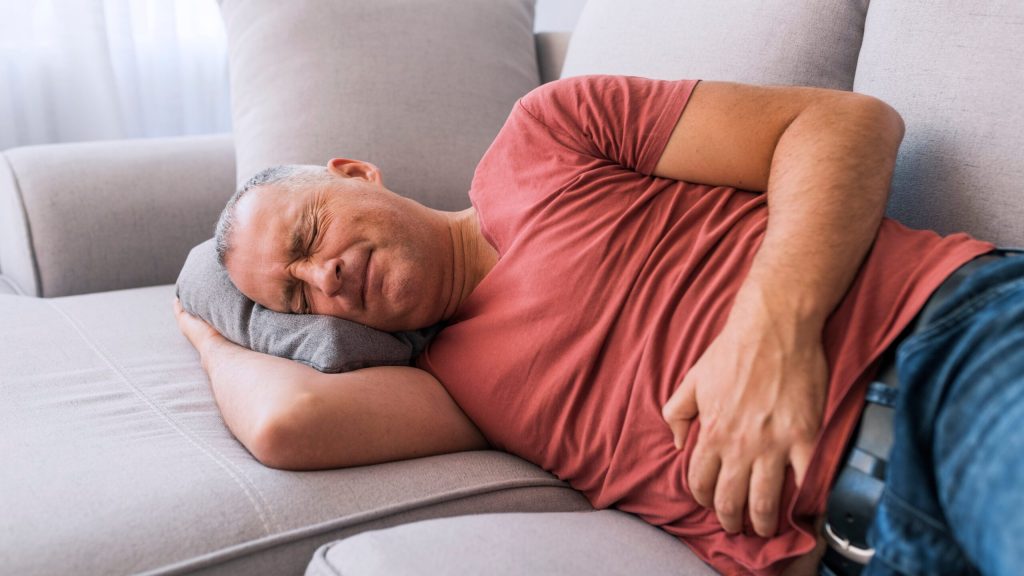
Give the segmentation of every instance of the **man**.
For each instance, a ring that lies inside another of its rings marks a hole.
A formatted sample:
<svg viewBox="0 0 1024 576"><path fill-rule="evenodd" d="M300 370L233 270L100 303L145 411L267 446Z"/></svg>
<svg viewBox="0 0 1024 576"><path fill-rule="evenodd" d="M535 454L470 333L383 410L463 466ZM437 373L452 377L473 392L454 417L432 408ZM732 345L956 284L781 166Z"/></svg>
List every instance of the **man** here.
<svg viewBox="0 0 1024 576"><path fill-rule="evenodd" d="M179 312L181 327L199 351L226 423L255 456L270 466L301 470L356 465L490 446L520 455L566 479L598 508L616 506L676 535L721 572L767 574L805 570L815 563L816 528L842 455L862 411L866 387L884 354L943 281L964 264L994 248L961 234L944 238L881 219L904 124L890 106L867 96L820 89L588 76L547 84L521 99L478 167L470 193L474 208L454 214L434 211L385 190L379 169L366 162L335 158L326 168L292 167L264 173L229 203L218 229L224 262L236 287L263 306L285 312L331 314L390 331L448 323L412 368L373 368L334 376L236 347L193 318ZM966 516L949 519L972 527L953 538L943 524L924 547L955 550L954 558L920 559L898 547L918 528L881 527L872 568L935 573L975 565L997 573L1009 553L987 540L1003 533L966 509ZM1020 498L1003 489L993 505L1014 507ZM899 516L885 501L877 516L892 525ZM1004 395L975 401L1004 410ZM914 422L930 439L937 422ZM1000 443L982 434L979 454ZM889 491L920 489L913 478ZM893 461L906 447L898 434Z"/></svg>

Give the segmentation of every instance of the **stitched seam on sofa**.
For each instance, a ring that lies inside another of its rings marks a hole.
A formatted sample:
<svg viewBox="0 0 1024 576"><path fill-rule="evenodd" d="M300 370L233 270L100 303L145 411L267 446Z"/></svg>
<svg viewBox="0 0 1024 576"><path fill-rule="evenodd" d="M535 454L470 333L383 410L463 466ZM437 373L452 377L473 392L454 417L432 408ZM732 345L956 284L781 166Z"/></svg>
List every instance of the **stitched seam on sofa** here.
<svg viewBox="0 0 1024 576"><path fill-rule="evenodd" d="M273 531L267 517L271 512L265 498L249 477L239 468L204 440L193 435L132 382L125 372L99 344L85 334L84 330L73 317L51 300L46 300L47 304L65 318L65 319L83 340L118 376L127 387L140 399L167 422L171 427L194 446L217 463L242 490L259 518L265 532L270 535ZM255 493L260 502L255 501L252 493Z"/></svg>
<svg viewBox="0 0 1024 576"><path fill-rule="evenodd" d="M7 167L13 182L17 200L20 205L20 211L25 230L28 246L29 256L31 260L33 277L36 284L37 292L39 296L43 296L43 289L36 251L30 222L25 205L24 196L18 175L6 154L0 152L0 158L2 158Z"/></svg>
<svg viewBox="0 0 1024 576"><path fill-rule="evenodd" d="M514 488L554 487L572 490L567 484L555 478L539 478L535 479L507 480L480 487L465 488L427 498L407 502L388 508L367 511L320 523L302 527L261 538L222 548L216 551L141 573L137 576L171 576L190 573L196 570L208 568L261 551L303 540L315 536L348 528L356 525L431 506L502 491Z"/></svg>

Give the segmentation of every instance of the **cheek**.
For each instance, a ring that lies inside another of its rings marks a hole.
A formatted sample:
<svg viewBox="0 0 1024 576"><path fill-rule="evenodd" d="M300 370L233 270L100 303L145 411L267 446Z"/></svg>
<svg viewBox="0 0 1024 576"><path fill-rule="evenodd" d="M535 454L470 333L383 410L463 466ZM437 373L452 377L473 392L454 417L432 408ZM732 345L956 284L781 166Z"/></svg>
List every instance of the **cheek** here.
<svg viewBox="0 0 1024 576"><path fill-rule="evenodd" d="M431 302L437 299L440 290L439 281L440 276L437 272L436 267L428 255L412 250L399 255L392 270L385 279L385 292L396 307L408 310L419 306L426 302Z"/></svg>
<svg viewBox="0 0 1024 576"><path fill-rule="evenodd" d="M403 258L398 261L392 269L392 273L387 275L384 287L385 293L396 307L404 308L421 298L422 280L420 271L413 261Z"/></svg>

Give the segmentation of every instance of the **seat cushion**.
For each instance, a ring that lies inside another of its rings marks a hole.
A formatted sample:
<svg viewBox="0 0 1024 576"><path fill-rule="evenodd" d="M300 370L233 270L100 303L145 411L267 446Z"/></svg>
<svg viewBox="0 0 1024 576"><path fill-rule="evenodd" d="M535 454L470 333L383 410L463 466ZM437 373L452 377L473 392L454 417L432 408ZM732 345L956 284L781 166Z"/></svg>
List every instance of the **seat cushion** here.
<svg viewBox="0 0 1024 576"><path fill-rule="evenodd" d="M634 574L676 576L692 576L717 574L676 538L643 522L634 516L615 510L589 512L484 514L423 521L387 529L370 531L322 546L317 550L306 571L306 576L365 576L387 574L445 576L486 574L493 576L542 575Z"/></svg>
<svg viewBox="0 0 1024 576"><path fill-rule="evenodd" d="M895 170L888 215L912 227L934 229L943 234L966 230L979 238L1008 246L1024 246L1024 141L1024 109L1021 92L1024 87L1024 2L999 0L931 0L872 3L868 13L866 32L856 73L855 90L884 99L902 114L907 128Z"/></svg>
<svg viewBox="0 0 1024 576"><path fill-rule="evenodd" d="M287 472L264 467L233 437L223 423L197 355L177 329L171 309L173 285L48 300L16 296L0 296L0 506L0 556L5 574L62 574L72 567L79 574L153 573L300 574L318 546L348 534L427 518L479 512L591 509L584 498L551 475L513 456L493 451L476 451L362 467L316 472Z"/></svg>
<svg viewBox="0 0 1024 576"><path fill-rule="evenodd" d="M534 0L294 0L222 0L221 5L228 38L233 121L240 185L261 169L277 164L296 163L323 165L335 155L369 161L380 167L386 187L438 209L455 210L470 206L467 193L475 166L501 127L516 100L539 84L533 27Z"/></svg>
<svg viewBox="0 0 1024 576"><path fill-rule="evenodd" d="M807 3L788 0L736 0L729 2L714 0L651 0L638 9L635 3L618 0L588 0L573 32L561 77L591 74L623 74L668 79L688 78L766 84L806 85L851 90L869 0L820 0L809 10Z"/></svg>

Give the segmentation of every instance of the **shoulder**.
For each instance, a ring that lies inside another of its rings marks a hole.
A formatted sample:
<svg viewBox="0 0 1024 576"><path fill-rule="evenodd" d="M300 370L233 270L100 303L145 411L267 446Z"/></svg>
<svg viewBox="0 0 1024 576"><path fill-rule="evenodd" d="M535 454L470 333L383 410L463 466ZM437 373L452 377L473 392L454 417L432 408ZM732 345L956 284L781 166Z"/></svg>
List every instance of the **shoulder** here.
<svg viewBox="0 0 1024 576"><path fill-rule="evenodd" d="M583 106L604 100L627 89L630 77L606 75L587 75L564 78L546 83L532 90L519 100L519 104L528 112L539 118L550 111L577 112Z"/></svg>

